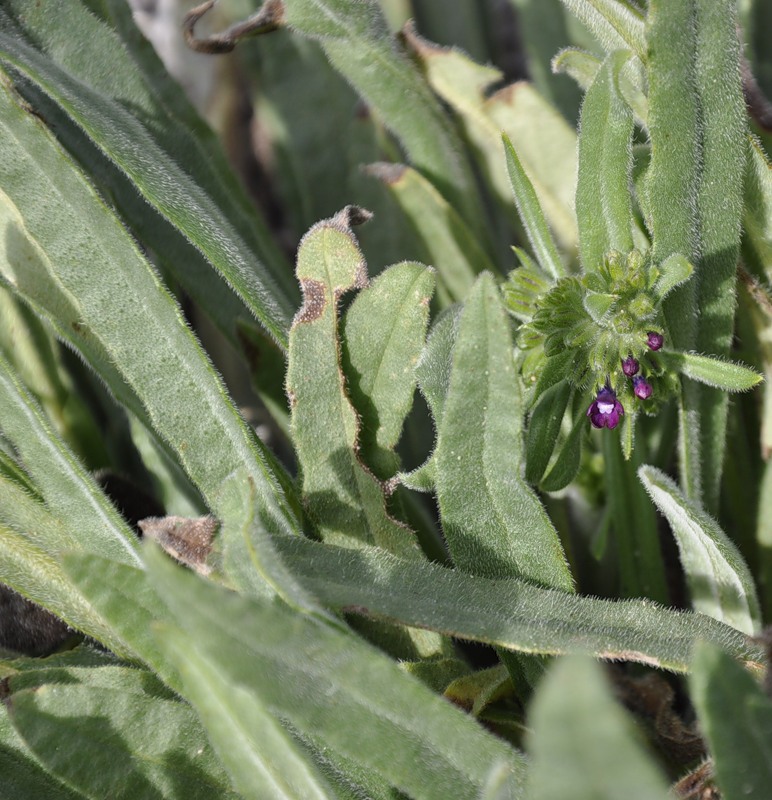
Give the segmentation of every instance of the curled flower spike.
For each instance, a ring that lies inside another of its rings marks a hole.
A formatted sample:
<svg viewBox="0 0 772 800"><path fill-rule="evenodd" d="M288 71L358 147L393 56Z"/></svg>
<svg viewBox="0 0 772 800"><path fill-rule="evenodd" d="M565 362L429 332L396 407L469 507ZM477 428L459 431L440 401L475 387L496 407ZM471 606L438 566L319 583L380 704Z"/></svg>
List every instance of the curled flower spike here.
<svg viewBox="0 0 772 800"><path fill-rule="evenodd" d="M657 351L661 349L664 343L664 338L662 334L654 331L647 331L647 344L650 349L654 351Z"/></svg>
<svg viewBox="0 0 772 800"><path fill-rule="evenodd" d="M644 377L640 376L633 377L634 394L641 400L647 400L652 394L652 387Z"/></svg>
<svg viewBox="0 0 772 800"><path fill-rule="evenodd" d="M618 401L614 392L610 387L606 386L598 392L595 399L588 408L587 415L590 419L592 426L598 428L605 428L613 429L618 425L620 418L624 413L624 409L621 403Z"/></svg>
<svg viewBox="0 0 772 800"><path fill-rule="evenodd" d="M622 370L625 376L632 377L638 373L639 369L639 363L636 359L631 356L627 356L629 357L622 361Z"/></svg>

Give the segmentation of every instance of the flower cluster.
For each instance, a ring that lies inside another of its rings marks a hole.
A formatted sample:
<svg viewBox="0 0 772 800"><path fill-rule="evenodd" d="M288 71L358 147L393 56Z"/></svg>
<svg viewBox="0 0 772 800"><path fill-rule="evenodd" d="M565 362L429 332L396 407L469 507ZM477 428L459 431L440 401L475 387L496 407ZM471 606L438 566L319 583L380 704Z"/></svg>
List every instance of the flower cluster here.
<svg viewBox="0 0 772 800"><path fill-rule="evenodd" d="M587 415L595 428L606 428L613 429L618 425L621 417L624 413L624 408L608 381L597 393L595 398L587 410ZM640 363L635 357L630 355L621 362L623 375L632 380L633 394L640 400L647 400L651 397L653 390L652 386L640 372ZM664 343L664 338L662 334L654 331L648 331L646 345L652 352L661 349Z"/></svg>

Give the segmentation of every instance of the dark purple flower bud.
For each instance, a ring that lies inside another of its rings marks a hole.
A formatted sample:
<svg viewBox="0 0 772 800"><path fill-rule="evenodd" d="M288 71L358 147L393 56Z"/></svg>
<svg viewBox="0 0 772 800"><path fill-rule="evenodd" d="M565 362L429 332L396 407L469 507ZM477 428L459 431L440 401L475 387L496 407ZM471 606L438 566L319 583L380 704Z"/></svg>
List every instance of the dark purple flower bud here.
<svg viewBox="0 0 772 800"><path fill-rule="evenodd" d="M625 376L631 377L637 374L639 370L639 364L637 360L631 356L630 356L622 361L622 370Z"/></svg>
<svg viewBox="0 0 772 800"><path fill-rule="evenodd" d="M657 351L661 349L664 343L664 338L662 334L654 331L647 331L647 344L650 349L654 351Z"/></svg>
<svg viewBox="0 0 772 800"><path fill-rule="evenodd" d="M652 387L644 377L640 376L633 377L634 394L642 400L647 400L652 394Z"/></svg>
<svg viewBox="0 0 772 800"><path fill-rule="evenodd" d="M607 386L600 390L588 409L587 414L593 426L597 428L605 428L613 429L618 425L620 418L624 413L623 405L617 400L615 393Z"/></svg>

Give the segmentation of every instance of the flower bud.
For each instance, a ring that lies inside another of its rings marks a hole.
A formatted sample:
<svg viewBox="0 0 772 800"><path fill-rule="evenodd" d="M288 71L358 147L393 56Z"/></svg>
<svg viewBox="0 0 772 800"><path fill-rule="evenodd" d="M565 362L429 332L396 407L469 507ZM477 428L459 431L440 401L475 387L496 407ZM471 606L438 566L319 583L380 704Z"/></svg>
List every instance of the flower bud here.
<svg viewBox="0 0 772 800"><path fill-rule="evenodd" d="M639 363L633 356L630 356L622 361L622 370L625 376L632 377L638 373L639 369Z"/></svg>
<svg viewBox="0 0 772 800"><path fill-rule="evenodd" d="M634 393L640 400L647 400L652 394L652 386L643 376L635 376L633 379Z"/></svg>
<svg viewBox="0 0 772 800"><path fill-rule="evenodd" d="M662 334L654 331L647 331L647 344L650 349L654 351L657 351L661 349L664 343L664 338Z"/></svg>

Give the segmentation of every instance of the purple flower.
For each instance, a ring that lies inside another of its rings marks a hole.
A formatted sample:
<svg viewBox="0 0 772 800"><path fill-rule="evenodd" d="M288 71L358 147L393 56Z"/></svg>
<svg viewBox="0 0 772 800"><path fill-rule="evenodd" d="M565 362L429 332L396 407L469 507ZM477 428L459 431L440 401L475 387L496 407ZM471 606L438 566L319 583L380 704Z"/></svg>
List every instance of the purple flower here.
<svg viewBox="0 0 772 800"><path fill-rule="evenodd" d="M652 387L644 377L640 376L633 377L634 394L642 400L646 400L652 395Z"/></svg>
<svg viewBox="0 0 772 800"><path fill-rule="evenodd" d="M618 401L614 392L610 387L606 386L598 392L595 399L588 409L587 414L593 426L597 428L605 428L613 429L618 425L620 417L625 413L622 404Z"/></svg>
<svg viewBox="0 0 772 800"><path fill-rule="evenodd" d="M661 349L664 343L664 338L662 334L654 331L647 331L647 344L650 349L654 351L657 351Z"/></svg>
<svg viewBox="0 0 772 800"><path fill-rule="evenodd" d="M637 360L631 356L630 356L622 361L622 370L625 376L632 377L638 373L639 369L639 364Z"/></svg>

